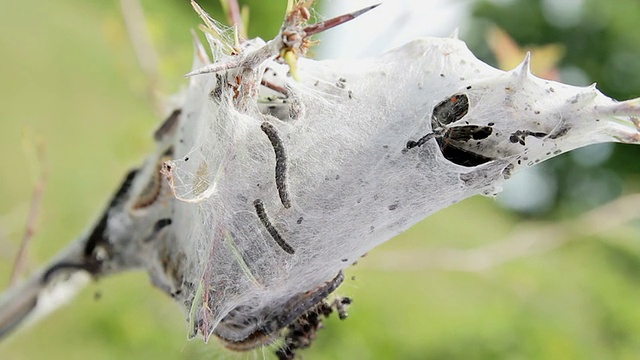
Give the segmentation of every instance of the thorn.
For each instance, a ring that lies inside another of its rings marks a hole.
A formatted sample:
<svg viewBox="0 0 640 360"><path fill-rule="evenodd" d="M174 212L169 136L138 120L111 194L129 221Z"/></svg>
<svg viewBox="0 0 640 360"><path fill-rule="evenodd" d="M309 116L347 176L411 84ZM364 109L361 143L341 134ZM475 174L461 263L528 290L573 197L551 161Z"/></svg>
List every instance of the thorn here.
<svg viewBox="0 0 640 360"><path fill-rule="evenodd" d="M531 52L529 51L527 51L525 55L525 57L522 62L519 66L521 69L521 71L525 72L528 74L530 74L531 64Z"/></svg>
<svg viewBox="0 0 640 360"><path fill-rule="evenodd" d="M217 28L213 23L209 14L204 11L195 0L191 0L191 4L194 10L209 29L217 29Z"/></svg>
<svg viewBox="0 0 640 360"><path fill-rule="evenodd" d="M232 46L228 44L222 35L220 28L215 24L209 14L204 11L195 0L191 0L191 4L193 8L200 18L204 22L205 26L199 26L200 30L212 36L221 43L222 46L226 48L229 53L233 53L236 49Z"/></svg>
<svg viewBox="0 0 640 360"><path fill-rule="evenodd" d="M594 83L588 86L579 88L579 91L574 95L570 97L566 100L569 105L574 107L579 108L584 107L592 103L594 99L598 96L599 92L596 88L596 84Z"/></svg>
<svg viewBox="0 0 640 360"><path fill-rule="evenodd" d="M194 59L192 67L192 70L195 70L205 66L211 64L211 61L202 43L193 29L190 30L193 39L194 45Z"/></svg>
<svg viewBox="0 0 640 360"><path fill-rule="evenodd" d="M449 36L449 38L450 38L454 39L459 40L459 29L457 26Z"/></svg>
<svg viewBox="0 0 640 360"><path fill-rule="evenodd" d="M521 85L529 77L531 76L531 52L528 51L525 56L523 60L516 68L512 70L513 74L518 77L518 81Z"/></svg>
<svg viewBox="0 0 640 360"><path fill-rule="evenodd" d="M379 3L362 9L351 13L341 15L325 21L307 26L303 30L306 34L307 37L327 30L342 24L348 21L352 20L361 15L377 7L382 4Z"/></svg>
<svg viewBox="0 0 640 360"><path fill-rule="evenodd" d="M240 62L236 61L228 61L224 62L221 62L208 65L199 69L194 70L184 75L186 77L191 77L197 75L212 73L232 69L240 66Z"/></svg>
<svg viewBox="0 0 640 360"><path fill-rule="evenodd" d="M237 24L234 24L233 29L234 48L235 49L240 49L240 40L239 29Z"/></svg>
<svg viewBox="0 0 640 360"><path fill-rule="evenodd" d="M600 93L598 89L597 88L597 82L596 84L595 82L590 85L584 88L584 89L580 95L584 100L593 101Z"/></svg>

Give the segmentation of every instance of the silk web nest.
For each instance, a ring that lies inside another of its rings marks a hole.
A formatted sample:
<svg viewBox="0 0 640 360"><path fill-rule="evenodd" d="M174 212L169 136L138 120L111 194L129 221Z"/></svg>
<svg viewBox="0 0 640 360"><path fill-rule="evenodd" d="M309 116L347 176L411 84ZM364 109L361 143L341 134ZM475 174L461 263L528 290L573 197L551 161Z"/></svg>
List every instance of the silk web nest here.
<svg viewBox="0 0 640 360"><path fill-rule="evenodd" d="M203 20L209 52L196 40L196 55L187 90L181 96L177 108L157 132L158 149L139 171L131 172L95 229L48 267L37 284L23 288L42 299L36 287L54 287L48 283L61 268L86 270L95 277L132 268L146 268L155 284L183 305L191 336L218 337L232 350L247 350L272 343L284 334L284 343L277 355L291 359L296 348L307 347L322 318L335 307L342 316L345 299L330 304L325 300L342 282L342 272L367 252L435 212L476 194L493 196L514 172L576 148L600 142L638 143L639 99L617 102L603 95L593 86L577 87L537 78L530 73L528 55L518 67L505 73L476 59L463 42L455 37L418 39L379 56L367 59L317 61L301 57L312 44L310 36L368 11L372 7L310 26L307 6L290 2L280 34L268 42L258 39L242 41L212 20L196 3L192 3Z"/></svg>
<svg viewBox="0 0 640 360"><path fill-rule="evenodd" d="M514 71L502 72L478 60L458 38L429 38L416 40L380 56L371 59L318 61L303 58L288 63L287 52L297 49L289 43L286 21L279 37L267 43L257 39L245 42L238 54L227 54L219 40L208 36L215 63L199 52L182 108L175 143L175 158L163 165L176 199L174 229L180 229L176 251L185 255L184 276L193 286L185 301L195 330L207 336L213 332L229 342L243 342L257 331L280 327L278 317L306 307L293 300L312 289L331 288L341 271L376 246L398 234L434 212L476 194L493 196L514 171L587 144L612 141L637 142L638 100L617 103L598 92L594 86L582 88L536 78L529 72L529 56Z"/></svg>

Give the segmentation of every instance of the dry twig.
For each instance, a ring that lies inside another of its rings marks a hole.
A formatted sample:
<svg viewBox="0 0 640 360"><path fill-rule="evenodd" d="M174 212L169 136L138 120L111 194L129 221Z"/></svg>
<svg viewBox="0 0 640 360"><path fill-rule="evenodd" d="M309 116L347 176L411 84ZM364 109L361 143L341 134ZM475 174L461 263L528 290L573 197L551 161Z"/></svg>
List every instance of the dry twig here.
<svg viewBox="0 0 640 360"><path fill-rule="evenodd" d="M48 172L44 156L44 145L38 142L36 151L37 157L37 162L40 167L40 174L34 188L29 208L25 231L21 241L20 246L16 255L10 278L9 285L11 287L17 283L25 268L28 249L30 243L36 231L37 222L41 207L42 198L47 179Z"/></svg>
<svg viewBox="0 0 640 360"><path fill-rule="evenodd" d="M152 43L151 35L145 21L144 12L139 0L121 0L120 3L125 24L138 64L148 80L148 94L158 115L164 115L162 99L158 88L159 84L159 58Z"/></svg>

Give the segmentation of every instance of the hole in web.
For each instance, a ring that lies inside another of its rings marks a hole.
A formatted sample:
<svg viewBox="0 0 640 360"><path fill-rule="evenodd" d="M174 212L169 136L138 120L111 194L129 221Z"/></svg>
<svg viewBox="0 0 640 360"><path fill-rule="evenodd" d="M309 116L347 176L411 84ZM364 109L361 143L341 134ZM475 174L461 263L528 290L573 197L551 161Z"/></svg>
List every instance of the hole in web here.
<svg viewBox="0 0 640 360"><path fill-rule="evenodd" d="M458 126L449 128L441 134L436 135L436 140L443 155L446 159L458 165L468 167L472 167L480 165L492 160L492 159L463 148L460 145L471 140L481 140L486 138L493 132L493 128L489 126L465 125L467 126ZM445 126L457 122L466 116L469 110L469 100L467 95L463 94L456 94L446 99L435 106L432 114L431 121L432 127L437 134Z"/></svg>

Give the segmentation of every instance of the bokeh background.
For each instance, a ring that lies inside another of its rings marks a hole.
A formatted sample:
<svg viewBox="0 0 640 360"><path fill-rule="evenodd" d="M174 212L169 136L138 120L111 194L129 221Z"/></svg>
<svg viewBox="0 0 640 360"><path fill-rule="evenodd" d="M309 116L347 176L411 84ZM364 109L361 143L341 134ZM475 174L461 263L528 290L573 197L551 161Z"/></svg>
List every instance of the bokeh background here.
<svg viewBox="0 0 640 360"><path fill-rule="evenodd" d="M313 347L302 353L305 359L633 359L640 357L640 202L640 148L607 145L565 154L515 178L499 199L476 197L438 213L374 251L348 271L345 283L337 292L355 298L347 321L329 319ZM138 67L118 1L34 0L2 2L0 11L0 287L6 287L14 257L23 234L32 193L43 171L47 177L35 234L28 255L28 270L34 270L90 225L127 169L138 164L152 147L151 135L160 118L150 95L150 85L168 95L186 85L182 75L190 68L192 51L189 29L197 27L198 19L186 0L142 0L148 27L160 60L158 77L151 81ZM388 1L376 11L389 18L388 24L347 31L356 43L340 43L339 29L314 51L316 56L355 56L370 53L412 35L445 35L458 26L471 49L483 60L500 66L500 54L488 46L488 37L497 26L510 35L517 44L534 49L534 62L550 58L549 74L578 86L597 81L602 92L621 100L640 96L640 31L636 30L640 7L638 0L601 1L597 0L403 1ZM70 304L0 344L0 359L271 359L271 347L246 354L230 353L214 342L187 341L185 318L173 301L151 286L145 273L132 273L104 279L89 286ZM269 38L276 35L287 1L240 1L250 6L249 35ZM316 4L318 14L337 14L338 8L356 3L328 0ZM208 0L201 3L214 17L224 20L218 1ZM560 44L551 55L538 49L549 44ZM497 48L509 48L504 37ZM44 150L42 160L36 154L39 146Z"/></svg>

